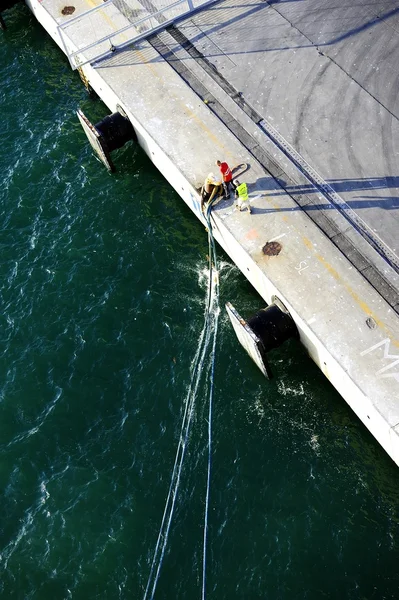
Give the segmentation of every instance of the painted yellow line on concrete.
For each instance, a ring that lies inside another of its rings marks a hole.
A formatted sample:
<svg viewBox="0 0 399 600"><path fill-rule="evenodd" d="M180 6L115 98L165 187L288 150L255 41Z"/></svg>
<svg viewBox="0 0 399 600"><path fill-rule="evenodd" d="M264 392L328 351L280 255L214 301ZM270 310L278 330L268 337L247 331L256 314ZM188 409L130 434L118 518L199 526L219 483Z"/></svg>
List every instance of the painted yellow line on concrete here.
<svg viewBox="0 0 399 600"><path fill-rule="evenodd" d="M309 239L302 237L305 244L308 248L312 250L317 259L331 276L338 282L344 286L347 291L362 311L368 316L372 318L381 329L383 329L390 339L393 344L397 347L399 347L399 341L394 338L390 329L385 325L362 298L355 292L349 284L345 282L331 264L322 256L315 251L315 247Z"/></svg>
<svg viewBox="0 0 399 600"><path fill-rule="evenodd" d="M333 267L320 255L315 252L313 243L302 235L302 239L306 246L313 251L317 259L330 274L332 276L343 285L354 300L364 313L373 318L377 325L383 329L396 347L399 347L399 341L392 337L390 330L375 314L372 310L349 285L344 281ZM211 141L217 146L225 152L223 154L233 158L233 154L229 151L225 149L225 145L219 139L205 124L196 114L192 111L174 94L174 97L183 109L186 114L197 123ZM135 49L135 51L140 57L143 63L152 73L160 81L163 79L156 71L153 65L149 63L143 54L139 50ZM110 18L105 14L104 16L111 26L115 27ZM87 0L87 3L93 7L98 5L92 0ZM282 220L289 222L288 217L284 215ZM279 206L273 203L274 209L279 210ZM171 70L173 68L168 65ZM163 65L167 64L163 62Z"/></svg>
<svg viewBox="0 0 399 600"><path fill-rule="evenodd" d="M105 10L107 7L106 6L104 10L99 10L98 12L104 19L113 29L116 32L121 28L115 25L115 24L110 17L106 14ZM101 5L101 3L97 3L92 0L86 0L87 3L92 9ZM126 42L130 38L127 38L125 34L123 34L123 36Z"/></svg>
<svg viewBox="0 0 399 600"><path fill-rule="evenodd" d="M173 93L172 97L176 100L186 114L197 123L211 141L223 151L223 157L226 156L230 159L235 159L235 156L229 150L225 148L225 144L216 136L198 116L198 115L189 109L181 100L177 95ZM136 49L134 51L139 55L144 65L151 70L152 74L160 81L164 81L165 78L157 73L155 67L151 64L149 64L148 59L144 56L140 50ZM162 66L167 66L175 75L175 72L170 65L168 65L162 58ZM214 164L216 159L212 161L212 167Z"/></svg>
<svg viewBox="0 0 399 600"><path fill-rule="evenodd" d="M212 133L202 120L192 111L185 106L187 105L181 104L187 115L191 117L199 125L215 145L219 146L220 148L224 150L224 154L228 155L233 158L232 152L225 150L225 146L219 139L216 135ZM214 165L215 161L212 161Z"/></svg>
<svg viewBox="0 0 399 600"><path fill-rule="evenodd" d="M391 331L388 327L373 311L368 305L352 288L349 284L345 282L339 274L329 262L322 256L316 252L314 244L308 238L304 237L298 229L291 222L290 224L297 232L305 245L315 256L318 261L331 276L344 287L362 311L368 316L372 318L376 323L388 336L393 344L397 347L399 347L399 340L394 338ZM275 202L271 201L272 206L278 211L281 211L281 206ZM288 217L284 215L283 220L288 222Z"/></svg>
<svg viewBox="0 0 399 600"><path fill-rule="evenodd" d="M207 135L216 146L223 150L224 156L227 156L233 160L234 156L229 150L226 150L225 146L216 135L212 133L202 120L192 111L174 94L175 100L179 103L183 110L190 118L194 120ZM150 64L141 51L135 48L135 51L141 59L144 64L158 80L162 81L164 78L157 74L156 70L152 64ZM116 32L117 30L115 25L107 14L103 11L99 11L103 17L111 26ZM92 0L86 0L86 2L91 8L98 6L100 5ZM126 41L129 39L124 36ZM171 70L173 68L168 65ZM163 64L167 64L165 61Z"/></svg>

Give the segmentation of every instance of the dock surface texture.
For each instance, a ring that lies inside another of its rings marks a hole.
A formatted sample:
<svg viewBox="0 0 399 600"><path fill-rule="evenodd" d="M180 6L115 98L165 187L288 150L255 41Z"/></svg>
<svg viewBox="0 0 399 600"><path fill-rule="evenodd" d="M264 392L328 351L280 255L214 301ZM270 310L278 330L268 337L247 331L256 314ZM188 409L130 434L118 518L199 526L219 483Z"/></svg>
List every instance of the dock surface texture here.
<svg viewBox="0 0 399 600"><path fill-rule="evenodd" d="M233 199L217 203L213 211L214 236L268 304L275 295L283 302L295 320L303 343L317 364L397 464L399 460L399 89L399 0L375 0L371 3L318 0L264 2L227 0L217 3L134 45L118 49L103 60L82 67L92 87L113 112L118 104L126 111L148 156L202 221L197 190L210 170L217 173L216 159L225 160L233 167L246 163L250 165L243 178L248 184L252 213L234 211ZM59 0L27 0L31 9L60 46L56 25L68 20L60 13L65 4ZM282 245L278 256L265 256L263 246L274 240ZM113 19L105 10L101 18L96 12L96 35L102 21L107 32ZM94 2L75 1L76 15L93 7ZM89 39L88 18L82 20L82 47ZM121 14L115 21L115 31L121 27Z"/></svg>

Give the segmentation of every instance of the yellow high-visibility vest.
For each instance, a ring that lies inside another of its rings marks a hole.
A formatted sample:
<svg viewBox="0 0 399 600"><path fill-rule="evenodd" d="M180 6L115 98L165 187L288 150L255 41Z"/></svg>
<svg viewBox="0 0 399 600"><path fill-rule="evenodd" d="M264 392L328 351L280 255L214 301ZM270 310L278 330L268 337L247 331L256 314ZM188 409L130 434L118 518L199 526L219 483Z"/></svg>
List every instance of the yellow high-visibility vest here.
<svg viewBox="0 0 399 600"><path fill-rule="evenodd" d="M236 188L239 198L243 201L249 200L248 199L247 185L246 183L242 183Z"/></svg>

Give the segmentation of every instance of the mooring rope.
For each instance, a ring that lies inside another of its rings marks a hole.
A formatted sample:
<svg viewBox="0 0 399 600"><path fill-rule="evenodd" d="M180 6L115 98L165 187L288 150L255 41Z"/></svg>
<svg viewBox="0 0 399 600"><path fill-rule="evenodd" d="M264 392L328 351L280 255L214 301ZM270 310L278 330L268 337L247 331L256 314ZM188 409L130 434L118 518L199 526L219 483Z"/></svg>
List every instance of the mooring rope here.
<svg viewBox="0 0 399 600"><path fill-rule="evenodd" d="M212 422L213 400L214 377L216 349L216 343L218 319L216 317L215 322L214 336L212 352L212 361L210 381L210 390L208 402L208 460L207 477L205 503L204 520L203 550L202 573L202 600L205 600L206 588L206 570L207 550L208 528L209 501L210 493L211 468L212 462ZM219 313L219 308L216 308L217 312Z"/></svg>
<svg viewBox="0 0 399 600"><path fill-rule="evenodd" d="M219 312L220 312L218 300L218 278L215 282L214 305L214 322L211 369L210 376L210 382L208 402L208 459L204 517L203 550L202 573L202 592L201 599L205 600L206 590L206 570L209 508L210 486L212 458L212 422L213 400L216 346ZM212 226L210 218L212 205L210 204L207 209L206 216L208 227L208 238L210 250L209 254L210 258L210 264L209 268L210 274L212 278L212 261L218 274L217 263L216 249L212 231ZM210 305L208 305L208 315L212 314L209 309ZM210 291L214 290L210 281Z"/></svg>
<svg viewBox="0 0 399 600"><path fill-rule="evenodd" d="M217 274L217 263L216 248L212 233L212 228L210 217L213 202L208 204L205 216L208 227L209 267L208 299L205 312L204 323L196 353L192 365L192 376L186 399L179 440L163 515L143 600L153 600L157 585L166 548L181 476L186 447L188 440L195 402L201 380L206 352L208 348L212 331L213 331L213 339L211 355L211 366L210 385L208 401L208 461L205 506L203 552L202 598L205 600L207 540L212 446L212 412L217 329L219 312L218 299L218 286L217 275L214 281L212 269L214 265ZM212 325L212 303L215 307L213 328Z"/></svg>
<svg viewBox="0 0 399 600"><path fill-rule="evenodd" d="M207 323L205 323L200 338L199 343L193 365L192 377L188 393L186 398L185 409L182 421L181 430L173 469L165 507L154 553L152 563L144 596L144 600L148 598L153 598L157 585L167 543L169 531L180 481L180 477L182 469L189 432L194 409L194 405L200 381L199 373L200 374L205 356L206 344ZM153 587L150 592L151 582Z"/></svg>

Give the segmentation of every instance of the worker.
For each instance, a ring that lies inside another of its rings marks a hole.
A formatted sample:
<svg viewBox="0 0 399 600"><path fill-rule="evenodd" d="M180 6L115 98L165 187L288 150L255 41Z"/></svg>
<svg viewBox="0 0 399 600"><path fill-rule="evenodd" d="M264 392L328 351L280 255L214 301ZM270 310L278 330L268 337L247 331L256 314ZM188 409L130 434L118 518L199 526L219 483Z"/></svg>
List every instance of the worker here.
<svg viewBox="0 0 399 600"><path fill-rule="evenodd" d="M229 191L230 184L233 188L235 191L235 187L232 176L232 172L230 168L226 162L222 162L219 160L217 160L216 163L222 175L223 181L224 194L224 198L227 199L230 197L230 189Z"/></svg>
<svg viewBox="0 0 399 600"><path fill-rule="evenodd" d="M250 207L248 192L246 183L242 183L237 179L234 180L235 190L236 205L241 211L246 209L251 215L251 205Z"/></svg>
<svg viewBox="0 0 399 600"><path fill-rule="evenodd" d="M204 184L201 189L201 208L203 208L204 203L212 200L222 193L222 182L216 178L213 173L209 173L205 180Z"/></svg>

